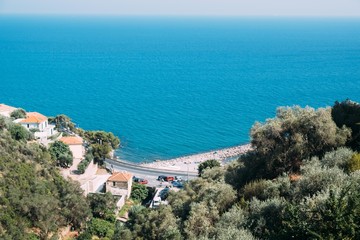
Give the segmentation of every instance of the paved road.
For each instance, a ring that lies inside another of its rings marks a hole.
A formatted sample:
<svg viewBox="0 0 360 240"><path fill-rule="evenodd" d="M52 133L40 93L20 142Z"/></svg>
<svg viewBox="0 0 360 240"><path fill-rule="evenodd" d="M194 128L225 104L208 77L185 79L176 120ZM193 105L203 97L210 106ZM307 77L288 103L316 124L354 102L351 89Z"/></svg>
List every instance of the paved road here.
<svg viewBox="0 0 360 240"><path fill-rule="evenodd" d="M156 169L152 168L145 167L135 164L123 161L108 159L105 160L106 168L108 169L118 171L124 171L131 172L134 176L147 179L149 182L148 186L160 186L160 182L156 180L159 175L176 176L180 176L185 180L190 180L195 178L198 177L196 173L191 172L175 170ZM162 186L167 185L167 183L162 183Z"/></svg>

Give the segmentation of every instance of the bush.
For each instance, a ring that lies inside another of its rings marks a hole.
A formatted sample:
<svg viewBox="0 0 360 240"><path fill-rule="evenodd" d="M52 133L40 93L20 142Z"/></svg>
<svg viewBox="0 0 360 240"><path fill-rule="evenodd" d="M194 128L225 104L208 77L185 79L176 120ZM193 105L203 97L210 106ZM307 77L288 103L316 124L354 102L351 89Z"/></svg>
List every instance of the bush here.
<svg viewBox="0 0 360 240"><path fill-rule="evenodd" d="M93 160L94 159L92 154L90 153L92 152L88 152L85 156L85 159L81 161L78 165L77 169L80 174L83 174L86 170L86 169Z"/></svg>
<svg viewBox="0 0 360 240"><path fill-rule="evenodd" d="M256 199L253 199L250 204L248 223L249 228L255 236L261 239L278 239L276 236L281 232L282 224L282 220L283 212L287 203L284 199L274 198L273 199L269 199L265 201L260 201Z"/></svg>
<svg viewBox="0 0 360 240"><path fill-rule="evenodd" d="M360 138L360 104L349 100L346 100L341 102L336 101L333 107L332 108L332 117L334 121L337 125L339 127L345 126L352 129L351 130L352 134L351 138L347 141L346 145L350 147L355 150L360 150L360 144L359 146Z"/></svg>
<svg viewBox="0 0 360 240"><path fill-rule="evenodd" d="M114 234L114 224L105 220L97 218L93 218L90 223L89 229L88 231L93 235L95 235L99 237L105 237L111 239Z"/></svg>
<svg viewBox="0 0 360 240"><path fill-rule="evenodd" d="M61 167L66 168L70 167L72 165L73 159L72 153L68 145L60 141L56 141L50 145L49 151L52 157L57 163L57 165Z"/></svg>
<svg viewBox="0 0 360 240"><path fill-rule="evenodd" d="M325 154L323 158L320 160L322 164L328 167L334 167L336 166L342 169L344 169L346 170L348 166L348 164L354 153L351 149L343 147L341 147L334 151L329 152Z"/></svg>
<svg viewBox="0 0 360 240"><path fill-rule="evenodd" d="M338 186L342 184L346 180L347 176L342 170L337 167L330 168L321 165L320 161L311 160L313 161L308 162L303 166L301 171L302 173L301 178L295 183L294 188L294 192L293 194L294 198L299 200L305 198L303 197L311 196L325 190L331 186Z"/></svg>
<svg viewBox="0 0 360 240"><path fill-rule="evenodd" d="M18 124L11 124L9 128L10 133L12 138L15 140L20 141L24 141L29 140L31 139L31 135L30 132L25 129L25 128Z"/></svg>
<svg viewBox="0 0 360 240"><path fill-rule="evenodd" d="M132 185L131 198L139 202L141 202L145 199L146 199L148 194L148 190L146 186L142 184L137 183L133 183Z"/></svg>
<svg viewBox="0 0 360 240"><path fill-rule="evenodd" d="M244 186L243 191L243 195L245 199L246 200L250 200L254 197L256 197L258 199L263 200L267 199L267 196L265 194L266 189L270 187L271 182L267 180L259 179L261 180L256 180L249 183Z"/></svg>
<svg viewBox="0 0 360 240"><path fill-rule="evenodd" d="M347 179L349 180L339 187L332 187L315 195L304 198L301 202L289 205L286 210L285 213L283 232L287 234L284 239L294 238L295 239L359 239L359 220L360 208L359 210L360 195L358 190L359 184L354 182L352 179Z"/></svg>
<svg viewBox="0 0 360 240"><path fill-rule="evenodd" d="M349 172L354 172L358 170L360 170L360 155L359 153L355 153L350 160L348 164L348 168Z"/></svg>
<svg viewBox="0 0 360 240"><path fill-rule="evenodd" d="M5 117L0 116L0 130L1 130L5 128L6 128L6 122L4 118Z"/></svg>
<svg viewBox="0 0 360 240"><path fill-rule="evenodd" d="M198 167L198 172L199 176L201 176L205 169L210 169L216 167L220 167L220 165L219 161L215 160L216 159L212 159L201 163Z"/></svg>
<svg viewBox="0 0 360 240"><path fill-rule="evenodd" d="M10 117L17 119L22 118L26 118L26 113L24 109L19 108L17 109L12 112L11 111Z"/></svg>
<svg viewBox="0 0 360 240"><path fill-rule="evenodd" d="M345 144L351 133L350 129L344 128L338 128L331 118L331 109L327 108L325 109L321 108L317 110L309 107L303 108L297 107L278 108L276 117L272 119L268 119L264 124L256 122L251 130L251 143L255 150L255 154L245 162L246 167L254 169L252 175L258 175L257 177L272 179L280 175L285 172L291 172L295 173L299 171L303 160L315 156L322 156L325 152L330 151Z"/></svg>

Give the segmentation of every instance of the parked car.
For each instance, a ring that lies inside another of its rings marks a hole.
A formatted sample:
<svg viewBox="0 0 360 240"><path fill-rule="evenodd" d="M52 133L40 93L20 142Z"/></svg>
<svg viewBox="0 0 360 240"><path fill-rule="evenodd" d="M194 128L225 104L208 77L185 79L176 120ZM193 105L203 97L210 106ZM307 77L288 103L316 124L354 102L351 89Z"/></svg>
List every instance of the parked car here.
<svg viewBox="0 0 360 240"><path fill-rule="evenodd" d="M167 176L161 175L159 176L158 176L157 180L159 181L163 180L161 181L165 181L165 180Z"/></svg>
<svg viewBox="0 0 360 240"><path fill-rule="evenodd" d="M165 181L170 182L174 181L175 178L171 176L167 176L162 175L158 176L157 180L161 181Z"/></svg>
<svg viewBox="0 0 360 240"><path fill-rule="evenodd" d="M183 188L183 184L181 182L177 181L173 181L172 183L173 187L179 188Z"/></svg>
<svg viewBox="0 0 360 240"><path fill-rule="evenodd" d="M167 176L166 179L167 182L171 182L175 180L175 178L171 176Z"/></svg>
<svg viewBox="0 0 360 240"><path fill-rule="evenodd" d="M137 183L142 184L148 184L148 180L140 178L139 178L137 182Z"/></svg>
<svg viewBox="0 0 360 240"><path fill-rule="evenodd" d="M168 194L170 190L170 188L164 188L164 189L160 191L159 196L161 199L161 200L165 200L168 196Z"/></svg>
<svg viewBox="0 0 360 240"><path fill-rule="evenodd" d="M147 184L148 182L148 180L141 178L133 177L133 181L140 184Z"/></svg>
<svg viewBox="0 0 360 240"><path fill-rule="evenodd" d="M156 199L155 197L150 205L151 208L158 208L160 206L161 202L162 199L160 197L156 197Z"/></svg>

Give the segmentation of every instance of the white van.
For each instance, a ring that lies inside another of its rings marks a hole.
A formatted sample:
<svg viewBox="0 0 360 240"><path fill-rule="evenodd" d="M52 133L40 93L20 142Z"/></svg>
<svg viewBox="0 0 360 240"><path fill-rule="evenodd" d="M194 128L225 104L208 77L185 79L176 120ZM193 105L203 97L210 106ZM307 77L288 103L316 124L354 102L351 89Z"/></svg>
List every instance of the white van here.
<svg viewBox="0 0 360 240"><path fill-rule="evenodd" d="M161 198L159 197L155 197L152 202L151 207L152 208L158 208L160 206L161 202Z"/></svg>

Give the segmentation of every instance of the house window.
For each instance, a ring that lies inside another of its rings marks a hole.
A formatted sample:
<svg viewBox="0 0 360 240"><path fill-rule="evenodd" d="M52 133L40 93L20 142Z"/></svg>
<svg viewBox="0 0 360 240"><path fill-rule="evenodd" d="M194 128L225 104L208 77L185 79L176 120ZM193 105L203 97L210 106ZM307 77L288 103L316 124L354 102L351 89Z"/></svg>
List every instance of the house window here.
<svg viewBox="0 0 360 240"><path fill-rule="evenodd" d="M117 185L115 184L117 183L113 182L113 186Z"/></svg>
<svg viewBox="0 0 360 240"><path fill-rule="evenodd" d="M27 124L27 128L31 127L29 126L31 125Z"/></svg>

